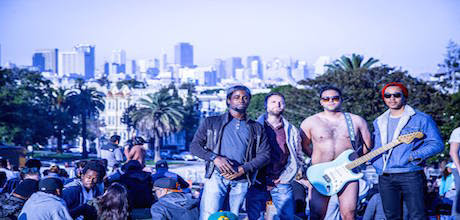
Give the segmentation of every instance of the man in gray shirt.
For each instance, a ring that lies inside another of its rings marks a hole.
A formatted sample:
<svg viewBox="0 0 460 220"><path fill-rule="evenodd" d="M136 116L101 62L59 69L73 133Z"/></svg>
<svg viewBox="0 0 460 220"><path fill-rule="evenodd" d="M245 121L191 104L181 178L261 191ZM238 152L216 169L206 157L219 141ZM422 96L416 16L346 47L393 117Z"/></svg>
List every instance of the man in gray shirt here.
<svg viewBox="0 0 460 220"><path fill-rule="evenodd" d="M122 151L118 145L120 141L121 137L118 135L112 135L110 139L111 144L106 145L101 148L101 159L106 159L108 164L109 169L110 169L117 163L121 163L123 160L123 155Z"/></svg>

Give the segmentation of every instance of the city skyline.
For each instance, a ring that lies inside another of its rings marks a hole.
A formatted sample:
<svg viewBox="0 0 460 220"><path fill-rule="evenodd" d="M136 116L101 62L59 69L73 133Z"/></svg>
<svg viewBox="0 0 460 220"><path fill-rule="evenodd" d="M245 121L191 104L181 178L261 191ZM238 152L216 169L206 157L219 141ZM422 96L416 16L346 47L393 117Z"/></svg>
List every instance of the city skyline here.
<svg viewBox="0 0 460 220"><path fill-rule="evenodd" d="M227 59L233 57L260 56L264 61L278 57L305 60L312 66L319 57L327 56L334 60L344 54L358 53L379 59L382 64L399 67L412 73L436 72L437 64L442 62L445 49L449 40L460 42L460 2L454 0L432 1L418 1L352 2L331 1L323 3L298 1L277 2L271 1L255 1L249 2L237 1L227 2L195 1L193 3L185 1L158 2L144 1L129 2L119 1L81 1L77 2L4 0L0 2L0 28L7 31L0 36L2 64L8 61L21 65L31 65L34 51L44 48L48 49L57 48L61 51L70 51L75 44L90 44L96 46L96 68L100 68L106 61L111 61L112 51L118 49L126 51L126 60L160 58L165 52L168 56L168 63L174 63L174 46L179 42L188 42L193 45L194 65L213 65L215 58Z"/></svg>

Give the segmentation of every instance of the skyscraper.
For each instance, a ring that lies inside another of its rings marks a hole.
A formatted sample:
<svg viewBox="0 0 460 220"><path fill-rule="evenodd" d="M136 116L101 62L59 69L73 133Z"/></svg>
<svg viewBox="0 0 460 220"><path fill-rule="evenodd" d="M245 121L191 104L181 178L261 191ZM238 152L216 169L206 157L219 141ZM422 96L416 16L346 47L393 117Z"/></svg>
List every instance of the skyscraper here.
<svg viewBox="0 0 460 220"><path fill-rule="evenodd" d="M33 66L38 68L40 72L45 72L43 71L57 73L58 71L58 49L56 48L54 49L46 49L36 50L33 55L32 60L32 64Z"/></svg>
<svg viewBox="0 0 460 220"><path fill-rule="evenodd" d="M250 77L256 77L260 79L263 79L263 71L262 62L260 56L248 56L246 61L246 68L250 69Z"/></svg>
<svg viewBox="0 0 460 220"><path fill-rule="evenodd" d="M223 79L224 79L226 75L225 70L225 62L223 60L219 59L215 59L214 64L214 68L216 71L216 76L217 82L220 82L222 78Z"/></svg>
<svg viewBox="0 0 460 220"><path fill-rule="evenodd" d="M95 46L86 44L79 44L74 47L74 49L78 54L78 61L77 59L79 73L83 75L85 79L89 79L94 78L95 68Z"/></svg>
<svg viewBox="0 0 460 220"><path fill-rule="evenodd" d="M126 53L123 49L112 50L111 65L114 66L116 67L114 68L116 72L117 73L126 73Z"/></svg>
<svg viewBox="0 0 460 220"><path fill-rule="evenodd" d="M234 79L236 75L235 72L236 69L243 68L242 61L243 60L239 57L230 57L232 58L228 58L225 62L225 74L226 74L224 78L227 79L233 78Z"/></svg>
<svg viewBox="0 0 460 220"><path fill-rule="evenodd" d="M32 66L37 67L40 72L44 72L45 70L45 58L43 54L41 53L34 53L34 54L32 58Z"/></svg>
<svg viewBox="0 0 460 220"><path fill-rule="evenodd" d="M79 69L78 66L78 54L75 50L70 52L59 52L58 72L59 77L68 76L71 74L75 74L80 75L82 74Z"/></svg>
<svg viewBox="0 0 460 220"><path fill-rule="evenodd" d="M2 67L2 60L1 57L2 59L2 54L1 45L0 43L0 67Z"/></svg>
<svg viewBox="0 0 460 220"><path fill-rule="evenodd" d="M177 43L179 44L175 45L175 64L179 65L181 67L187 67L191 68L194 67L193 58L193 47L191 44L187 43Z"/></svg>

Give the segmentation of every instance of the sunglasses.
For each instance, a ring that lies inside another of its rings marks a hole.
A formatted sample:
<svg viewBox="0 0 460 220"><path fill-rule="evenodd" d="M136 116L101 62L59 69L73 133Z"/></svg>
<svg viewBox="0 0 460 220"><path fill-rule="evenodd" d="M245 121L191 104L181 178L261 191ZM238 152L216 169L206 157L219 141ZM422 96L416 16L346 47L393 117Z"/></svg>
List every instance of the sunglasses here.
<svg viewBox="0 0 460 220"><path fill-rule="evenodd" d="M404 95L403 94L399 92L397 93L392 94L390 93L386 93L384 94L384 98L388 98L387 99L392 97L392 96L396 98L400 98Z"/></svg>
<svg viewBox="0 0 460 220"><path fill-rule="evenodd" d="M321 101L328 102L332 102L330 101L335 102L339 102L340 100L340 96L333 96L331 97L327 96L325 97L321 97Z"/></svg>

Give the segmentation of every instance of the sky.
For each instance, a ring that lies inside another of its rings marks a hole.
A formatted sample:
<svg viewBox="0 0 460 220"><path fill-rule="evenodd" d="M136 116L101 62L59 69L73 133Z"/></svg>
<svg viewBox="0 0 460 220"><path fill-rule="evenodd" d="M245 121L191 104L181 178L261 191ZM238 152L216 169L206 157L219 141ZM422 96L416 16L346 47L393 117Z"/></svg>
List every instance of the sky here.
<svg viewBox="0 0 460 220"><path fill-rule="evenodd" d="M173 46L179 42L190 42L194 47L194 58L197 65L211 65L215 58L225 58L235 56L245 57L251 55L260 55L265 61L278 57L284 59L291 58L305 60L311 65L321 56L330 56L333 60L345 54L357 53L379 59L381 63L407 70L412 74L435 72L438 64L442 62L449 39L460 44L460 1L456 0L350 0L346 1L340 0L311 1L305 0L230 0L226 1L210 0L69 0L0 0L0 39L2 64L8 61L21 65L31 65L33 50L45 48L57 48L61 51L71 51L73 46L80 43L95 44L97 68L106 60L109 60L113 49L125 49L128 59L148 59L159 58L163 51L167 53L169 62L173 62Z"/></svg>

